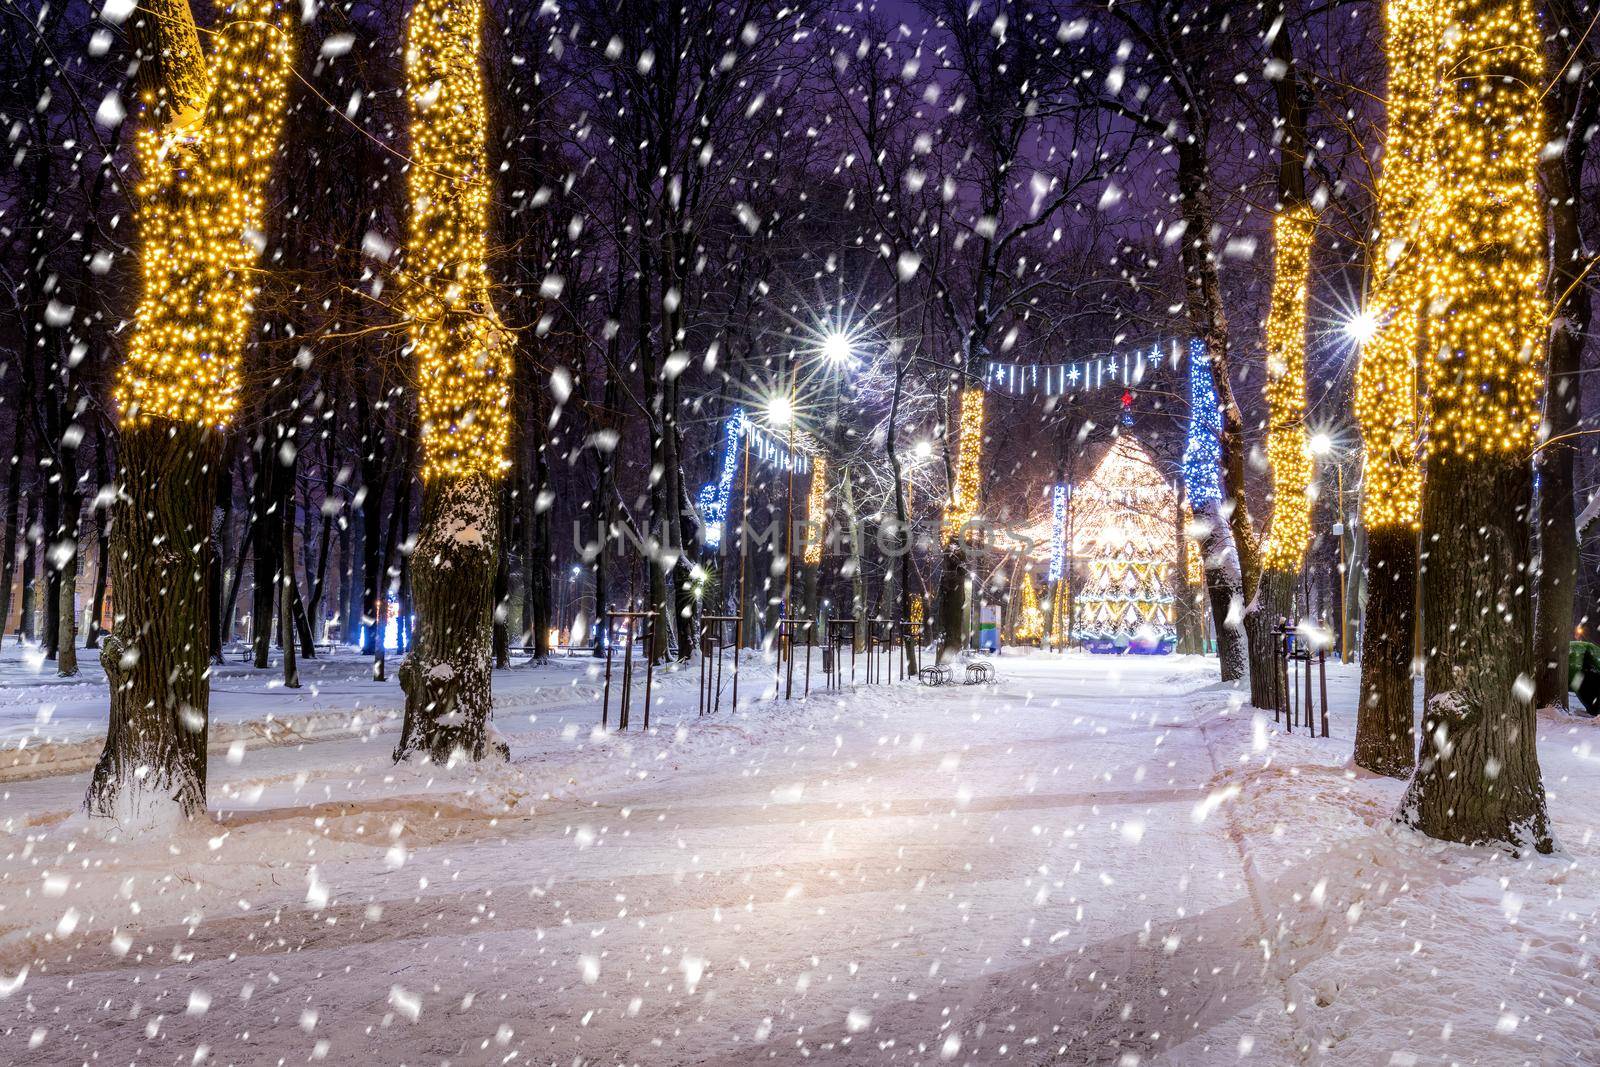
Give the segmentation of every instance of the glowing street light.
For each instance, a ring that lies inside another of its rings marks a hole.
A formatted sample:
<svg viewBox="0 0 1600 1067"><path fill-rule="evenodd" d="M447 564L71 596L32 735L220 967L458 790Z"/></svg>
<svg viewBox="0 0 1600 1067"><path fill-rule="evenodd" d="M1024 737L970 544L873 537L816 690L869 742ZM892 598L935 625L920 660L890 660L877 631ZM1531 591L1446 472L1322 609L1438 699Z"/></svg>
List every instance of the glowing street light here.
<svg viewBox="0 0 1600 1067"><path fill-rule="evenodd" d="M766 406L766 413L769 424L778 427L788 426L793 420L794 415L792 399L786 395L776 394L769 399Z"/></svg>
<svg viewBox="0 0 1600 1067"><path fill-rule="evenodd" d="M931 457L933 450L933 445L931 441L924 439L916 442L913 451L915 458L919 460L925 460Z"/></svg>
<svg viewBox="0 0 1600 1067"><path fill-rule="evenodd" d="M1364 345L1373 339L1378 331L1380 324L1377 317L1367 310L1363 309L1350 316L1343 325L1343 330L1346 335L1358 344Z"/></svg>
<svg viewBox="0 0 1600 1067"><path fill-rule="evenodd" d="M821 353L828 362L835 364L845 364L854 361L854 352L852 338L847 332L831 328L824 335L820 348Z"/></svg>
<svg viewBox="0 0 1600 1067"><path fill-rule="evenodd" d="M1333 451L1334 444L1331 436L1324 432L1318 432L1311 435L1309 442L1309 450L1318 457L1325 457Z"/></svg>

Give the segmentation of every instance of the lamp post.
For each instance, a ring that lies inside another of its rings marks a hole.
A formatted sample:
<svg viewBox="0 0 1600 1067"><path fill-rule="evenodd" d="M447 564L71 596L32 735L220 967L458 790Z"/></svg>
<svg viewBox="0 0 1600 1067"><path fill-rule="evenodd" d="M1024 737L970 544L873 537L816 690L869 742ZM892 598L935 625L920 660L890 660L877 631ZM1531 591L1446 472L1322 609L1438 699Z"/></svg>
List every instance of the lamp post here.
<svg viewBox="0 0 1600 1067"><path fill-rule="evenodd" d="M1349 553L1347 549L1349 532L1345 508L1342 460L1335 460L1337 521L1332 530L1339 538L1340 560L1339 578L1340 600L1340 654L1341 662L1347 663L1351 660L1348 589ZM1324 431L1312 434L1309 443L1310 451L1322 461L1336 452L1333 438ZM1355 330L1353 326L1346 329L1354 334Z"/></svg>

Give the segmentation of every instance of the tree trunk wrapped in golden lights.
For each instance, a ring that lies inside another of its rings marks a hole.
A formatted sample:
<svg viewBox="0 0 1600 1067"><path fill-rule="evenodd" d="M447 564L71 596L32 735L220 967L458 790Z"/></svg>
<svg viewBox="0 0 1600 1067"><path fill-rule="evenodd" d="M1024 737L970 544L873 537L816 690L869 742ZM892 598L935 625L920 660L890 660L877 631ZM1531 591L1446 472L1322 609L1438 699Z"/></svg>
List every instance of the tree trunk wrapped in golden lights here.
<svg viewBox="0 0 1600 1067"><path fill-rule="evenodd" d="M487 118L480 71L482 11L478 0L417 0L408 23L407 60L413 163L409 171L411 211L404 291L415 359L422 443L423 517L412 565L417 624L413 646L398 675L407 699L396 761L419 757L442 763L458 758L479 760L492 751L508 754L490 739L492 611L499 532L498 485L508 465L511 337L494 310L486 262L489 194L485 144Z"/></svg>
<svg viewBox="0 0 1600 1067"><path fill-rule="evenodd" d="M1543 75L1542 36L1531 0L1454 0L1441 9L1452 30L1448 36L1436 175L1428 206L1430 299L1425 323L1429 412L1422 520L1428 559L1422 574L1426 667L1422 751L1400 812L1401 820L1436 838L1465 842L1503 842L1547 852L1553 847L1537 753L1530 661L1530 453L1537 440L1548 317L1543 295L1544 229L1536 169L1545 138L1539 101Z"/></svg>
<svg viewBox="0 0 1600 1067"><path fill-rule="evenodd" d="M1279 619L1292 613L1294 585L1310 540L1312 462L1305 425L1305 331L1310 262L1316 219L1310 205L1299 203L1285 209L1276 219L1274 282L1266 327L1268 428L1266 450L1272 477L1273 493L1261 580L1245 621L1251 657L1251 702L1258 707L1271 707L1275 689L1273 677L1277 661L1271 631Z"/></svg>
<svg viewBox="0 0 1600 1067"><path fill-rule="evenodd" d="M1355 762L1370 771L1397 777L1408 776L1416 763L1412 671L1418 527L1422 502L1417 378L1423 308L1430 268L1426 213L1432 192L1443 44L1440 0L1390 0L1386 10L1389 81L1386 141L1378 190L1380 219L1372 296L1365 311L1376 331L1363 347L1353 402L1365 449L1362 517L1367 528L1368 592L1362 643Z"/></svg>
<svg viewBox="0 0 1600 1067"><path fill-rule="evenodd" d="M279 140L292 53L289 14L272 0L238 0L227 11L209 55L202 48L187 0L156 0L141 6L131 22L132 37L140 55L139 84L144 120L136 143L140 294L127 356L117 378L120 483L110 536L110 569L118 614L114 631L100 646L112 698L107 738L87 795L88 811L131 827L204 812L209 691L207 612L213 483L221 436L237 404L240 358L251 322L265 186Z"/></svg>
<svg viewBox="0 0 1600 1067"><path fill-rule="evenodd" d="M938 606L941 635L940 659L949 659L959 652L966 639L966 620L970 566L966 549L967 525L978 513L984 426L985 393L981 388L969 386L961 394L957 467L941 529L943 556Z"/></svg>

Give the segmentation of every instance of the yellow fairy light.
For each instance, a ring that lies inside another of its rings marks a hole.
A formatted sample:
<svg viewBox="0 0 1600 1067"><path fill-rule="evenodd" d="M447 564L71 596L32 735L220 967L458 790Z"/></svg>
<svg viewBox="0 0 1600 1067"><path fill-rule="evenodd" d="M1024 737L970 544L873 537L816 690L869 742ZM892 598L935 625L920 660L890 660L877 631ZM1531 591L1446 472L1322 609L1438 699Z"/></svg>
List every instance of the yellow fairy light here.
<svg viewBox="0 0 1600 1067"><path fill-rule="evenodd" d="M1058 646L1066 643L1070 636L1068 632L1070 622L1068 610L1069 591L1067 579L1064 578L1055 583L1050 602L1050 629L1053 643Z"/></svg>
<svg viewBox="0 0 1600 1067"><path fill-rule="evenodd" d="M1305 424L1305 335L1307 295L1311 250L1316 221L1310 206L1301 204L1279 215L1275 225L1276 256L1275 275L1266 330L1268 382L1264 390L1270 412L1266 451L1272 474L1274 495L1267 543L1262 551L1265 569L1291 573L1298 571L1310 540L1310 500L1307 494L1312 482L1312 461Z"/></svg>
<svg viewBox="0 0 1600 1067"><path fill-rule="evenodd" d="M945 513L942 530L943 539L946 544L956 541L964 528L977 512L981 469L985 393L981 388L970 387L962 391L959 428L960 433L956 474L950 501Z"/></svg>
<svg viewBox="0 0 1600 1067"><path fill-rule="evenodd" d="M501 474L507 467L512 339L493 306L486 262L490 194L485 145L487 118L480 67L482 14L479 0L417 0L409 21L406 59L414 162L410 168L411 230L406 262L405 302L416 359L425 480Z"/></svg>
<svg viewBox="0 0 1600 1067"><path fill-rule="evenodd" d="M1546 142L1540 96L1544 70L1543 38L1532 0L1509 0L1494 4L1451 0L1446 69L1438 115L1438 178L1430 187L1428 199L1428 314L1426 322L1426 380L1429 393L1428 456L1471 461L1484 454L1527 453L1537 441L1549 313L1544 296L1545 230L1537 183L1539 156Z"/></svg>
<svg viewBox="0 0 1600 1067"><path fill-rule="evenodd" d="M1020 594L1021 598L1019 619L1015 631L1015 638L1020 641L1029 642L1036 641L1042 638L1044 630L1044 616L1039 604L1037 593L1031 572L1025 571L1023 575Z"/></svg>
<svg viewBox="0 0 1600 1067"><path fill-rule="evenodd" d="M119 370L115 391L123 427L132 428L163 420L218 429L226 426L237 407L240 357L250 326L257 286L253 275L260 256L264 191L283 122L285 88L292 62L289 13L271 0L236 0L208 61L200 57L198 40L170 50L174 75L162 99L147 98L142 102L159 124L139 130L134 151L141 176L135 189L140 235L139 263L141 292L126 360Z"/></svg>
<svg viewBox="0 0 1600 1067"><path fill-rule="evenodd" d="M915 594L910 601L910 624L919 627L923 625L925 617L925 610L923 597Z"/></svg>
<svg viewBox="0 0 1600 1067"><path fill-rule="evenodd" d="M819 454L813 457L811 479L807 504L807 537L802 560L808 565L820 564L822 558L826 518L826 458Z"/></svg>
<svg viewBox="0 0 1600 1067"><path fill-rule="evenodd" d="M1415 529L1419 525L1422 471L1418 455L1419 436L1417 362L1423 307L1432 270L1428 245L1428 218L1435 177L1436 126L1439 122L1443 20L1440 0L1390 0L1387 6L1387 43L1389 70L1386 143L1378 189L1380 217L1374 285L1366 313L1377 329L1363 347L1356 382L1354 408L1365 450L1363 516L1370 528L1403 527Z"/></svg>
<svg viewBox="0 0 1600 1067"><path fill-rule="evenodd" d="M1202 540L1195 536L1197 529L1191 508L1187 502L1183 504L1184 536L1187 543L1184 555L1185 561L1185 583L1191 594L1204 589L1204 569Z"/></svg>

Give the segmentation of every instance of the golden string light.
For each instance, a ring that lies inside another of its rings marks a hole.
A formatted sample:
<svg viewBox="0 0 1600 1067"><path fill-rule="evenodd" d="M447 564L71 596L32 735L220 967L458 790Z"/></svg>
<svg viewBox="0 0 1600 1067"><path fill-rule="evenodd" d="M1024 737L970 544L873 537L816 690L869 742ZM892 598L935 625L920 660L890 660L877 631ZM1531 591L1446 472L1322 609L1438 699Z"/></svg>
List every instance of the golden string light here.
<svg viewBox="0 0 1600 1067"><path fill-rule="evenodd" d="M258 289L253 274L260 256L264 191L283 122L285 89L292 63L290 15L271 0L237 0L207 63L197 57L198 44L173 49L176 86L168 86L167 99L143 98L147 115L170 114L165 126L141 128L136 137L140 294L127 356L114 387L123 426L132 428L163 420L218 429L226 427L238 404L240 361Z"/></svg>
<svg viewBox="0 0 1600 1067"><path fill-rule="evenodd" d="M981 471L985 393L981 388L968 387L961 394L957 467L950 501L946 509L942 527L943 541L949 544L959 539L965 526L977 514Z"/></svg>
<svg viewBox="0 0 1600 1067"><path fill-rule="evenodd" d="M811 477L807 503L807 536L803 554L803 562L808 565L816 565L821 562L824 544L826 517L826 458L820 453L813 458Z"/></svg>
<svg viewBox="0 0 1600 1067"><path fill-rule="evenodd" d="M1300 204L1280 214L1275 223L1276 263L1269 313L1266 324L1267 380L1265 391L1269 414L1266 451L1273 479L1273 499L1267 542L1263 550L1263 565L1269 570L1292 573L1298 572L1311 536L1311 489L1313 464L1305 424L1305 331L1310 259L1316 220L1310 205Z"/></svg>
<svg viewBox="0 0 1600 1067"><path fill-rule="evenodd" d="M480 67L482 10L479 0L417 0L409 20L406 59L414 163L409 170L411 229L406 261L405 307L415 352L425 480L501 474L507 467L512 339L493 307L488 269L489 183L485 143L487 120Z"/></svg>
<svg viewBox="0 0 1600 1067"><path fill-rule="evenodd" d="M1186 542L1185 563L1185 583L1191 593L1204 590L1204 552L1201 538L1195 536L1198 530L1190 505L1185 501L1183 508L1184 531L1183 536Z"/></svg>
<svg viewBox="0 0 1600 1067"><path fill-rule="evenodd" d="M1365 456L1363 516L1370 528L1403 527L1415 529L1419 525L1422 471L1418 456L1419 436L1417 358L1429 267L1428 215L1435 176L1435 128L1439 120L1443 19L1441 0L1388 0L1386 26L1389 74L1386 141L1378 189L1380 216L1373 290L1366 313L1376 325L1376 333L1362 346L1353 407L1363 440Z"/></svg>
<svg viewBox="0 0 1600 1067"><path fill-rule="evenodd" d="M1070 637L1068 630L1071 622L1068 616L1068 604L1069 596L1068 579L1064 578L1055 583L1050 602L1050 629L1053 643L1058 646L1064 644Z"/></svg>
<svg viewBox="0 0 1600 1067"><path fill-rule="evenodd" d="M1537 441L1549 313L1543 293L1545 229L1537 182L1539 156L1546 143L1540 98L1544 67L1542 33L1532 0L1509 0L1494 4L1451 0L1446 47L1449 52L1439 108L1438 169L1427 198L1429 310L1426 323L1426 373L1430 410L1426 439L1428 456L1472 460L1486 454L1527 453Z"/></svg>

